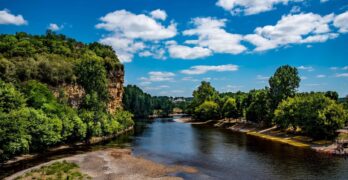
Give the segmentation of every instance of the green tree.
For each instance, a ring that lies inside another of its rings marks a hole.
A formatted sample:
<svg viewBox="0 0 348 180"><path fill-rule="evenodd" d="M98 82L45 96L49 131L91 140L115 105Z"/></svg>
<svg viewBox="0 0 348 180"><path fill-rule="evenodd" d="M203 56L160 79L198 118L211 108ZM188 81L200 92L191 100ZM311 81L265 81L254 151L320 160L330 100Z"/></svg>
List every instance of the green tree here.
<svg viewBox="0 0 348 180"><path fill-rule="evenodd" d="M295 94L299 85L301 79L300 78L298 74L298 70L294 67L288 66L290 65L286 65L278 68L275 73L269 80L270 90L271 106L274 111L280 102L288 97L293 97Z"/></svg>
<svg viewBox="0 0 348 180"><path fill-rule="evenodd" d="M194 115L195 119L204 120L213 120L219 118L219 105L213 101L204 101L202 104L195 108Z"/></svg>
<svg viewBox="0 0 348 180"><path fill-rule="evenodd" d="M223 115L223 117L230 118L237 118L239 117L237 105L236 100L233 98L227 98L227 99L223 105L222 109Z"/></svg>
<svg viewBox="0 0 348 180"><path fill-rule="evenodd" d="M25 99L23 95L18 91L16 89L12 84L4 83L4 82L0 80L0 112L4 112L7 113L13 110L21 108L25 106Z"/></svg>
<svg viewBox="0 0 348 180"><path fill-rule="evenodd" d="M347 119L347 112L341 104L337 104L335 101L328 98L321 94L310 94L306 96L296 96L292 98L290 97L286 100L281 103L275 112L275 122L279 125L284 128L292 127L294 128L298 127L305 133L312 137L317 138L330 138L334 136L337 129L342 128L344 124Z"/></svg>
<svg viewBox="0 0 348 180"><path fill-rule="evenodd" d="M218 93L215 89L215 88L211 86L209 82L203 81L202 81L200 86L196 89L198 90L193 91L193 98L192 103L195 105L193 106L197 106L201 104L205 101L213 101L218 97Z"/></svg>
<svg viewBox="0 0 348 180"><path fill-rule="evenodd" d="M263 89L261 90L256 90L250 91L249 96L250 103L246 110L246 119L253 122L257 123L261 123L265 126L269 126L272 122L271 113L273 113L270 108L270 103L269 94L267 89Z"/></svg>

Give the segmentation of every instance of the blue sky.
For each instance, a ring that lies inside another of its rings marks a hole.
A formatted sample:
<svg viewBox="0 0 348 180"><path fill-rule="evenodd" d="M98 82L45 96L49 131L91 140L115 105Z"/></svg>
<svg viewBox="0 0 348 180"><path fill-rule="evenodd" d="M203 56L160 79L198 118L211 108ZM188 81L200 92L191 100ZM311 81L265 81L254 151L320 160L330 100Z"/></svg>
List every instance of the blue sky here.
<svg viewBox="0 0 348 180"><path fill-rule="evenodd" d="M220 92L241 90L246 91L267 86L268 77L272 75L278 66L287 64L298 67L302 79L299 91L318 91L335 90L342 96L346 96L348 92L348 2L344 0L195 0L191 1L183 0L94 0L59 1L35 0L0 0L0 33L13 33L22 31L33 34L43 34L48 28L87 43L95 41L110 45L115 49L120 59L125 63L126 71L126 84L135 84L154 95L189 96L202 80L209 80Z"/></svg>

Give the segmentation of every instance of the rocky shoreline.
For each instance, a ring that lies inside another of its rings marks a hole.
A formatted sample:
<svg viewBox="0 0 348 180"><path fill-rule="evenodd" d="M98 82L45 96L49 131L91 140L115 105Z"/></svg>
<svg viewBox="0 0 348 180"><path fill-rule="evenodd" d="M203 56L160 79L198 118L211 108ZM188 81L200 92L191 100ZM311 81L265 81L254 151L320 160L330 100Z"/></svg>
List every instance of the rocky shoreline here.
<svg viewBox="0 0 348 180"><path fill-rule="evenodd" d="M305 136L294 135L281 131L275 127L267 128L267 129L259 127L258 125L244 121L237 120L231 119L225 119L213 121L212 120L201 122L194 121L189 117L182 118L178 118L174 120L182 123L188 123L196 125L204 125L212 127L222 128L234 131L248 134L248 135L257 137L272 141L274 141L285 144L301 148L309 148L319 153L338 156L348 157L348 148L346 148L342 151L337 151L337 144L333 141L314 141L310 138Z"/></svg>
<svg viewBox="0 0 348 180"><path fill-rule="evenodd" d="M157 179L170 180L183 179L175 176L171 176L171 174L179 173L198 173L197 169L187 166L168 166L151 161L140 157L136 157L132 155L130 149L104 149L106 150L101 150L78 155L73 156L52 161L18 172L4 179L11 180L23 175L32 170L37 169L43 166L46 166L58 161L65 161L77 164L80 172L86 174L93 179L131 179Z"/></svg>

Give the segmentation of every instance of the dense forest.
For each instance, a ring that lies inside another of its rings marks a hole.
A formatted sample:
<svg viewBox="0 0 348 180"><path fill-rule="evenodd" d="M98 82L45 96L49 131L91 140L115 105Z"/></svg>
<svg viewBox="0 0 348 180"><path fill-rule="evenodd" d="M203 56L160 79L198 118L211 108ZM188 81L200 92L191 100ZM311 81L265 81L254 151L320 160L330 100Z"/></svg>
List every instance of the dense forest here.
<svg viewBox="0 0 348 180"><path fill-rule="evenodd" d="M177 108L184 112L187 108L190 101L189 100L190 98L177 98L165 96L152 96L144 92L138 87L135 85L129 85L124 88L125 92L123 98L123 102L125 110L129 111L134 114L135 117L142 118L147 118L150 116L155 116L166 117L173 113L173 109ZM181 99L183 101L176 101L177 99Z"/></svg>
<svg viewBox="0 0 348 180"><path fill-rule="evenodd" d="M257 90L252 90L247 93L242 92L230 93L220 93L207 82L203 81L199 87L193 93L193 99L191 104L189 105L188 110L196 120L210 120L226 118L243 119L265 127L276 125L282 129L290 130L310 136L314 138L333 138L336 134L336 130L348 125L348 104L347 100L339 102L337 92L332 91L324 92L318 92L300 93L296 91L300 83L300 79L297 68L286 65L278 68L273 76L269 80L269 87Z"/></svg>
<svg viewBox="0 0 348 180"><path fill-rule="evenodd" d="M123 69L123 65L119 61L111 47L97 43L85 44L62 35L58 35L48 30L45 35L29 35L25 33L17 33L13 35L0 35L0 162L19 154L43 150L56 145L74 143L78 141L89 141L92 137L110 135L118 132L133 125L132 114L119 108L114 113L108 112L107 105L110 99L107 86L109 81L108 75L118 69ZM83 87L84 93L81 102L77 107L73 107L68 101L64 90L59 88L67 84L73 84ZM58 89L58 94L51 90Z"/></svg>

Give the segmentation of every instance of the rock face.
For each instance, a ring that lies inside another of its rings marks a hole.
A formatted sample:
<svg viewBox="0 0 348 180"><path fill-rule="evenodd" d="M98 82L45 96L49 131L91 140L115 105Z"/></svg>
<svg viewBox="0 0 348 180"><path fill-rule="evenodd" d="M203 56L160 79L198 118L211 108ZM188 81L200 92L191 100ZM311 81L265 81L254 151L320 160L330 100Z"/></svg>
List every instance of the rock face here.
<svg viewBox="0 0 348 180"><path fill-rule="evenodd" d="M108 90L110 98L108 106L108 111L112 113L115 112L116 109L121 108L122 108L122 100L124 89L123 90L124 76L124 69L123 68L113 71L111 71L108 75L109 82L108 86Z"/></svg>
<svg viewBox="0 0 348 180"><path fill-rule="evenodd" d="M123 94L124 88L123 90L124 76L124 70L125 69L122 68L112 71L108 74L108 81L109 79L108 90L110 99L108 105L108 111L111 113L115 112L118 108L122 108L122 100ZM62 96L61 93L63 90L64 97L72 107L76 108L80 107L79 106L82 102L82 98L84 97L85 93L84 88L77 84L66 84L64 85L63 85L58 88L52 88L53 91L55 96L58 97Z"/></svg>

